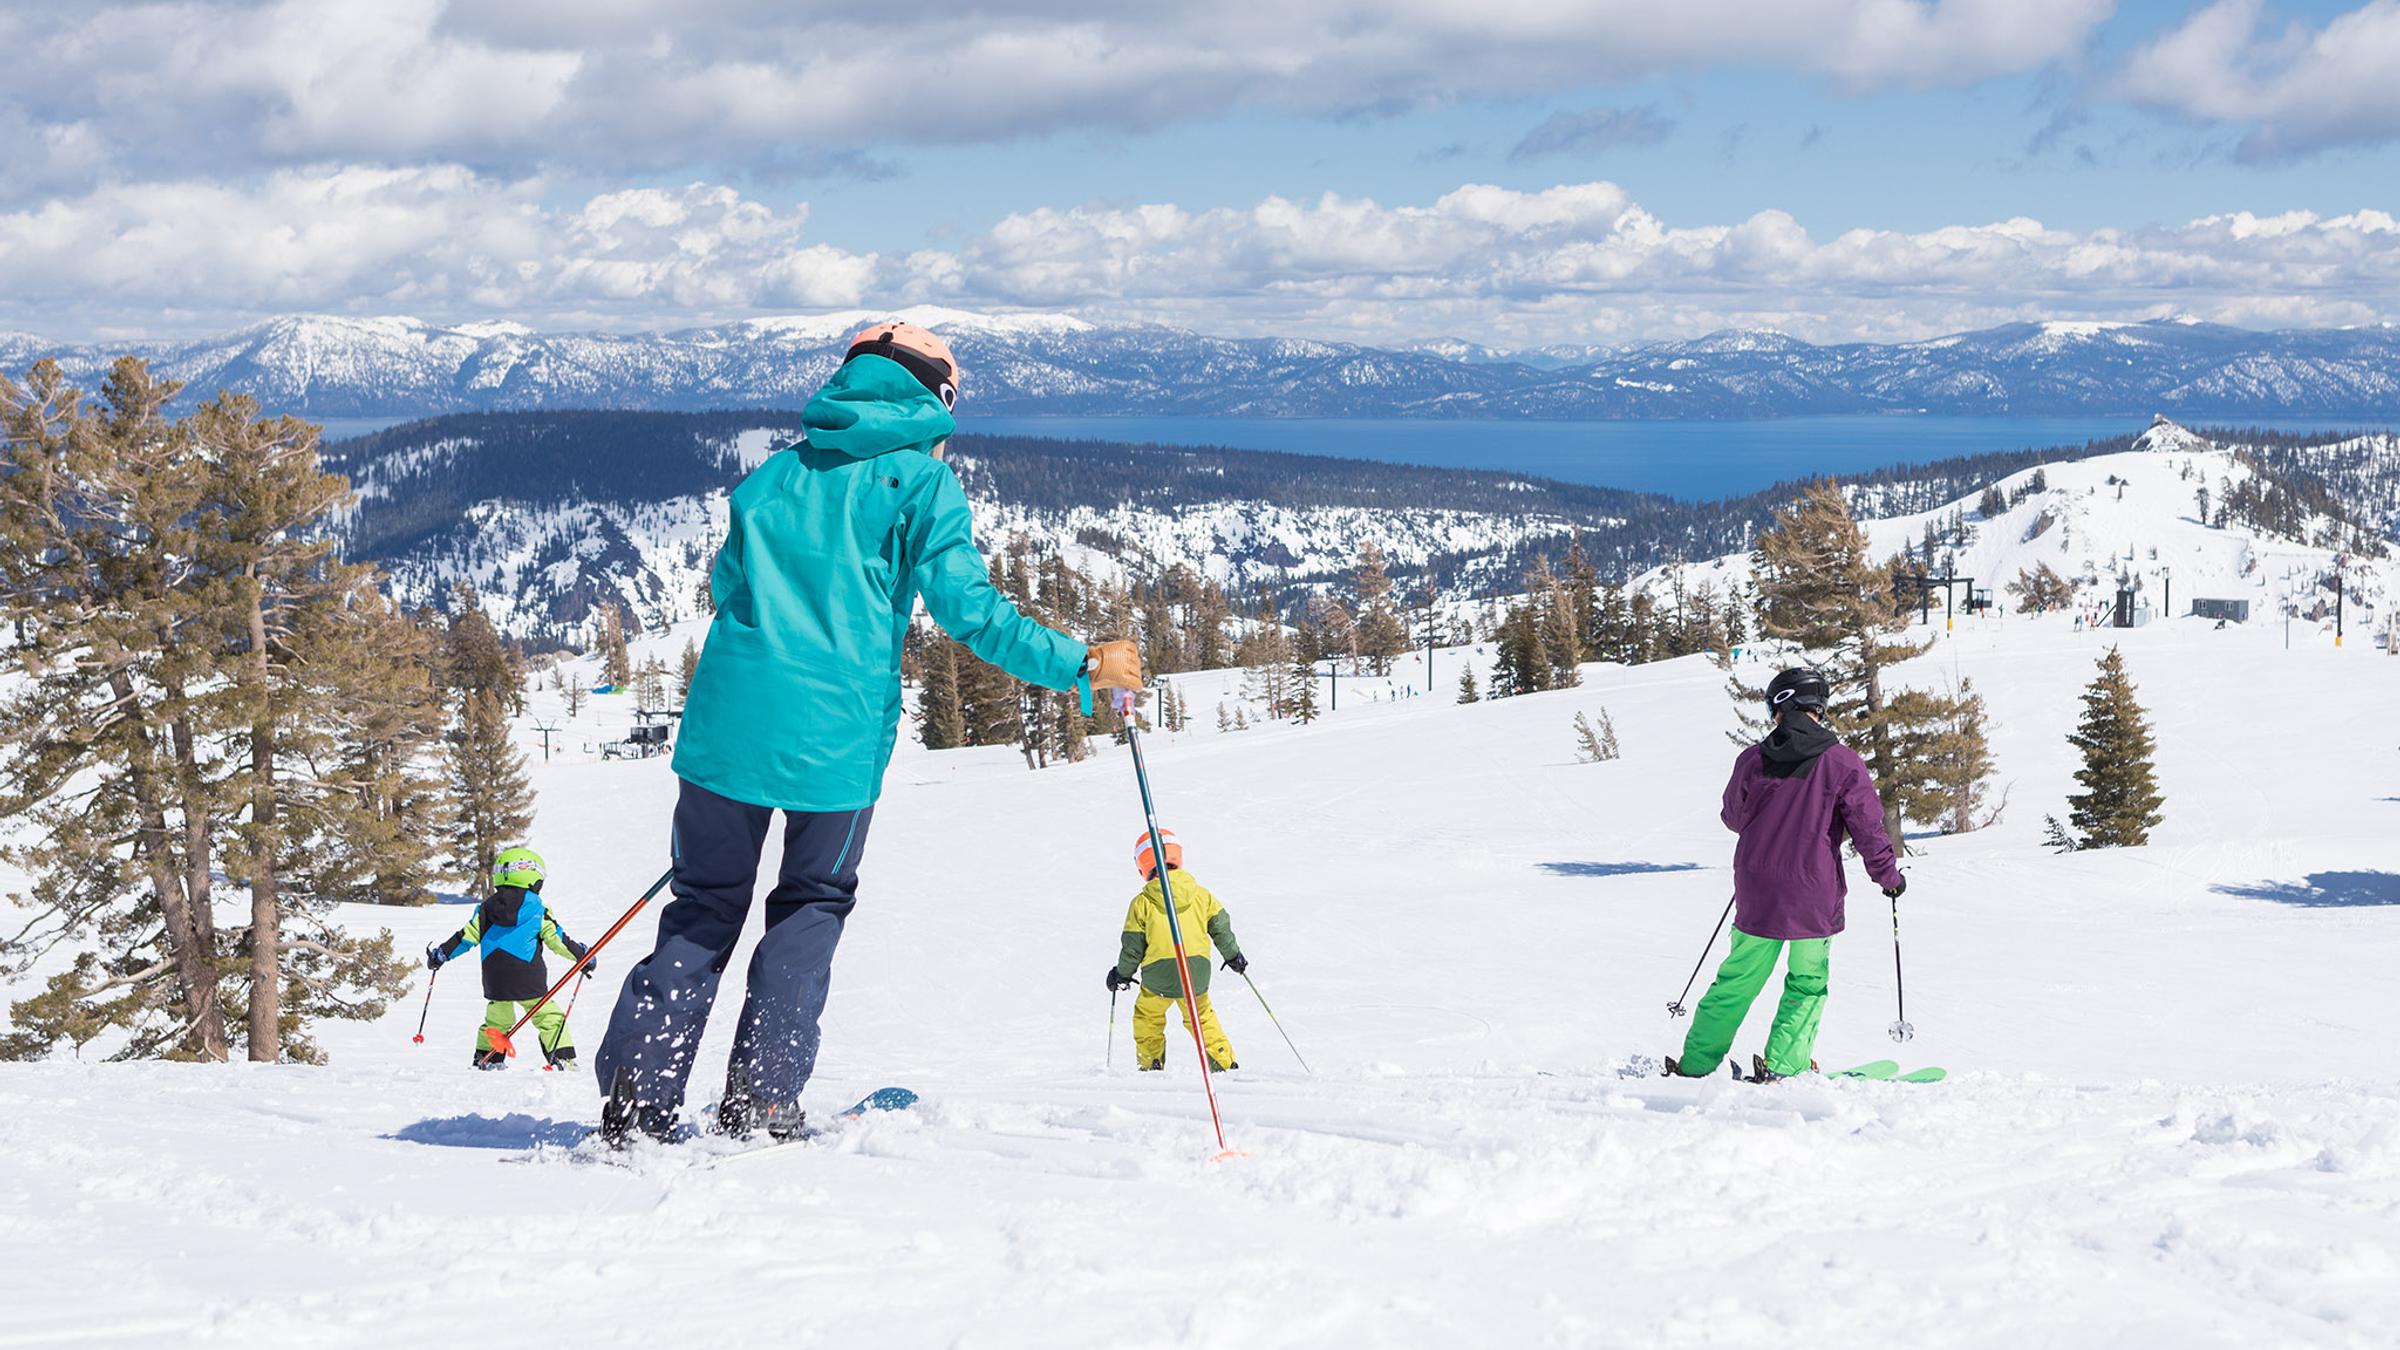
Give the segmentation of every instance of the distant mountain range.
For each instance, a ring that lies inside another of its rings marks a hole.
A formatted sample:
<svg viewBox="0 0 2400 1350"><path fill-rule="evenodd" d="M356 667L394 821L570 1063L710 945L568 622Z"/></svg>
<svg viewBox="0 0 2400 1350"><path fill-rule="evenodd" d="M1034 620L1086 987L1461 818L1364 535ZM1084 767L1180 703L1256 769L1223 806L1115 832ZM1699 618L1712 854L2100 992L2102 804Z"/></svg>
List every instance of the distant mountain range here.
<svg viewBox="0 0 2400 1350"><path fill-rule="evenodd" d="M1098 325L1068 316L917 310L906 315L944 332L961 356L970 411L998 414L1595 419L1740 419L1885 412L1965 415L2168 414L2221 421L2307 417L2400 419L2400 328L2258 331L2175 319L2131 324L2025 323L1912 343L1814 345L1778 332L1740 331L1613 349L1567 346L1512 353L1463 342L1419 342L1388 348L1290 338L1225 339L1154 325ZM14 371L47 354L88 380L120 353L140 354L202 398L226 387L254 394L271 410L324 418L402 418L455 412L592 408L686 410L798 406L833 367L838 342L871 313L752 320L677 332L546 334L509 322L440 327L405 318L289 317L212 338L66 346L26 334L0 333L0 364Z"/></svg>

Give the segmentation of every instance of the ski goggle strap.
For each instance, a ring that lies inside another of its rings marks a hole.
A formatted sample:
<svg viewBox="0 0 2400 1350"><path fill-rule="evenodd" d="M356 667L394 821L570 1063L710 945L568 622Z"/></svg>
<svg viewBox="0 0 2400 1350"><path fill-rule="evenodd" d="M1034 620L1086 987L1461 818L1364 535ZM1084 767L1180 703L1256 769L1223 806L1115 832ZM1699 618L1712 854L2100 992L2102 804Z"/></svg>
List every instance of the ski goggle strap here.
<svg viewBox="0 0 2400 1350"><path fill-rule="evenodd" d="M947 362L929 358L896 343L888 334L854 345L845 356L844 363L861 355L872 354L894 361L908 371L927 389L941 399L946 409L954 408L957 397L956 373Z"/></svg>

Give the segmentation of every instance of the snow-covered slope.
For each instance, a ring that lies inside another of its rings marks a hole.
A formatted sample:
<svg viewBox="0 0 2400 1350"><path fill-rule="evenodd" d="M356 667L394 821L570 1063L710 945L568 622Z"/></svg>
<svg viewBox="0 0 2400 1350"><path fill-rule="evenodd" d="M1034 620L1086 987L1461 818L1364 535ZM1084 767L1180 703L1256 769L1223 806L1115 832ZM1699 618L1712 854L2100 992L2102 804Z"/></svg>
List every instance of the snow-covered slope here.
<svg viewBox="0 0 2400 1350"><path fill-rule="evenodd" d="M1387 348L1282 337L1223 339L1154 325L1095 323L1062 314L988 314L924 307L901 313L946 334L966 367L971 404L980 413L1587 418L1753 418L1880 411L2018 415L2172 410L2184 415L2266 420L2299 415L2387 419L2400 414L2400 330L2380 327L2266 332L2175 320L2138 324L2027 323L1913 343L1815 345L1776 331L1734 331L1618 349L1568 344L1512 354L1455 341ZM505 320L440 327L409 318L285 317L217 337L83 346L0 334L0 358L15 366L49 353L86 379L124 351L146 356L201 398L226 387L254 393L270 408L315 416L423 416L461 410L612 407L672 409L797 405L831 369L839 341L877 311L765 318L666 333L542 333Z"/></svg>
<svg viewBox="0 0 2400 1350"><path fill-rule="evenodd" d="M1702 660L1586 669L1583 688L1498 702L1353 697L1317 725L1155 737L1148 747L1161 812L1233 915L1256 980L1317 1072L1302 1074L1245 987L1227 975L1215 995L1243 1068L1217 1082L1236 1159L1218 1163L1188 1048L1161 1074L1132 1073L1098 975L1115 951L1140 813L1124 751L1031 775L1006 751L900 752L870 837L809 1108L823 1114L886 1082L918 1088L924 1104L809 1147L710 1168L700 1146L618 1168L503 1162L573 1138L598 1108L587 1079L466 1068L481 1003L464 967L435 989L428 1044L409 1044L416 1006L327 1034L327 1069L53 1063L0 1066L0 1289L10 1337L29 1345L415 1346L490 1342L510 1317L566 1344L1083 1345L2378 1346L2400 1320L2400 1085L2390 1053L2400 932L2390 737L2394 663L2361 641L2184 620L2095 635L2063 615L1964 619L1908 677L1972 676L1989 697L2008 818L1978 835L1918 840L1904 932L1910 1045L1892 1046L1893 947L1882 898L1855 892L1819 1050L1829 1066L1894 1054L1954 1071L1932 1088L1808 1080L1767 1088L1618 1076L1632 1058L1673 1050L1672 999L1725 900L1731 841L1715 820L1731 718L1720 672ZM593 937L664 864L674 783L666 762L601 762L588 746L626 714L597 698L536 776L551 898L573 933ZM2118 643L2157 723L2166 820L2147 849L2054 856L2038 848L2039 820L2072 789L2065 733L2095 656ZM589 1046L656 911L637 918L573 1013ZM457 927L463 908L347 912L412 949ZM1607 708L1624 738L1621 762L1571 763L1571 716ZM703 1043L696 1103L712 1094L741 981ZM1432 682L1446 691L1467 651L1441 651ZM647 638L670 658L694 629ZM1768 998L1737 1045L1757 1049Z"/></svg>
<svg viewBox="0 0 2400 1350"><path fill-rule="evenodd" d="M2218 444L2162 417L2128 451L2022 470L1993 484L2011 504L1995 516L1982 515L1980 491L1925 513L1885 514L1875 490L1850 491L1876 557L1914 549L1921 564L1929 525L1939 539L1933 570L1972 580L2007 611L2017 607L2005 588L2022 574L2045 564L2074 584L2086 611L2113 603L2119 585L2131 586L2142 609L2188 616L2196 599L2248 600L2255 623L2281 615L2287 594L2305 618L2331 628L2336 571L2344 578L2344 624L2352 642L2366 642L2388 616L2400 566L2339 547L2334 523L2316 515L2286 533L2202 522L2203 503L2223 503L2229 489L2258 477L2254 450ZM2292 461L2331 477L2343 468L2400 461L2391 437L2377 436L2290 451ZM1750 578L1751 557L1741 554L1676 569L1657 568L1636 583L1664 595L1677 572L1687 585L1705 579L1723 589ZM2359 519L2382 524L2400 504L2387 480L2371 488L2363 471L2347 505ZM1968 539L1956 544L1951 529L1962 522Z"/></svg>

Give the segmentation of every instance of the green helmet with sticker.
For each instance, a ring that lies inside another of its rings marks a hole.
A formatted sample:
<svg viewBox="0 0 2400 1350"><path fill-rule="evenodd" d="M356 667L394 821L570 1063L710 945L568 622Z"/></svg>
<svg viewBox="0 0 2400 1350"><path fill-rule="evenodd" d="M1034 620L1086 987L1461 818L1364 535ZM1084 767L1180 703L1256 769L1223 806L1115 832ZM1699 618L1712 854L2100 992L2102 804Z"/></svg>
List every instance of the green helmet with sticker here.
<svg viewBox="0 0 2400 1350"><path fill-rule="evenodd" d="M491 880L495 887L539 888L546 875L545 864L540 855L529 848L520 846L503 849L494 860Z"/></svg>

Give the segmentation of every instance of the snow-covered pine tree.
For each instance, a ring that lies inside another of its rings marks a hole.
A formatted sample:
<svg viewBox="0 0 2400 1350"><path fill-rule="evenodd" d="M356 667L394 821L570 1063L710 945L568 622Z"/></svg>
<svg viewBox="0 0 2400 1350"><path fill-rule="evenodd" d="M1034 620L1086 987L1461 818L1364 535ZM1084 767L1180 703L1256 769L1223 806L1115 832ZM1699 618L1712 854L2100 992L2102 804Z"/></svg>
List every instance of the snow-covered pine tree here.
<svg viewBox="0 0 2400 1350"><path fill-rule="evenodd" d="M448 833L450 873L472 892L487 884L491 864L500 849L524 838L533 819L534 801L522 752L515 745L498 695L466 695L449 739L448 786L453 819Z"/></svg>
<svg viewBox="0 0 2400 1350"><path fill-rule="evenodd" d="M1462 666L1457 703L1468 704L1480 701L1481 697L1478 691L1474 671L1471 665Z"/></svg>
<svg viewBox="0 0 2400 1350"><path fill-rule="evenodd" d="M1217 706L1216 729L1220 734L1233 730L1233 724L1226 703L1220 702Z"/></svg>
<svg viewBox="0 0 2400 1350"><path fill-rule="evenodd" d="M2099 673L2082 696L2084 707L2077 730L2067 738L2083 756L2083 767L2074 775L2086 791L2069 796L2069 819L2078 848L2135 847L2146 843L2150 829L2160 823L2163 798L2157 789L2154 763L2155 743L2118 649L2112 646L2099 662Z"/></svg>

